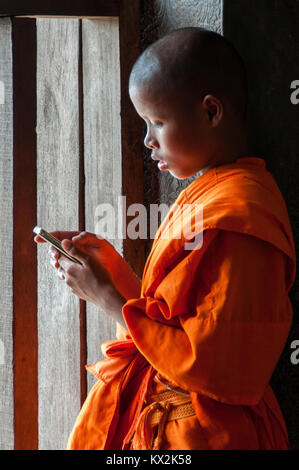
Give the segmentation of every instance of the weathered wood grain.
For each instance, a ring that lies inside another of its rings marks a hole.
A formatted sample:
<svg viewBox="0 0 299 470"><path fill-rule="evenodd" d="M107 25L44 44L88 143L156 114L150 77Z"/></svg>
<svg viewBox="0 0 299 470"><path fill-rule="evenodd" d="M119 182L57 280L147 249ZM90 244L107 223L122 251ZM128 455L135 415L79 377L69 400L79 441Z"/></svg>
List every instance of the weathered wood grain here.
<svg viewBox="0 0 299 470"><path fill-rule="evenodd" d="M13 188L12 184L13 178L13 162L12 157L13 145L12 136L13 132L12 111L12 59L11 26L10 19L0 19L0 80L4 86L4 103L0 105L0 139L1 143L0 152L0 255L1 262L0 281L1 288L0 303L0 450L10 450L14 448L14 434L13 421L14 417L13 402L13 349L12 326L13 313L12 298L12 238L13 216Z"/></svg>
<svg viewBox="0 0 299 470"><path fill-rule="evenodd" d="M139 0L130 0L130 2L122 0L121 5L119 23L119 34L121 86L121 124L122 138L121 142L122 146L122 194L126 197L127 207L134 203L144 204L144 182L143 159L142 152L143 148L142 135L143 126L142 121L138 115L130 99L128 90L129 76L133 65L140 53L140 36L141 30L140 15L141 13ZM125 259L131 266L137 275L141 278L145 262L145 240L140 238L134 240L126 236L123 243L123 254ZM132 217L127 216L126 225L127 227Z"/></svg>
<svg viewBox="0 0 299 470"><path fill-rule="evenodd" d="M14 448L18 450L37 449L38 445L38 427L37 423L38 409L38 392L37 375L38 363L37 312L37 261L36 256L37 248L33 240L32 228L36 225L36 29L35 20L14 18L12 22L13 54L13 351L14 373Z"/></svg>
<svg viewBox="0 0 299 470"><path fill-rule="evenodd" d="M113 209L117 210L118 204L118 198L121 194L121 144L120 99L119 41L118 18L101 20L82 20L83 70L84 112L84 148L85 182L86 186L85 197L86 230L95 234L97 220L96 209L99 204L110 204ZM88 302L87 307L87 339L88 363L92 363L102 358L100 346L103 341L115 338L115 322L102 311ZM122 240L112 236L109 240L121 254L122 252ZM94 382L94 378L88 373L88 389ZM114 220L118 220L117 213Z"/></svg>
<svg viewBox="0 0 299 470"><path fill-rule="evenodd" d="M37 19L37 171L38 193L37 223L49 231L58 229L65 230L78 230L78 168L79 164L78 153L78 35L79 21L70 19ZM49 263L46 245L39 248L38 263L38 322L39 344L39 449L64 449L70 432L80 408L80 342L79 319L79 301L64 283L58 279Z"/></svg>

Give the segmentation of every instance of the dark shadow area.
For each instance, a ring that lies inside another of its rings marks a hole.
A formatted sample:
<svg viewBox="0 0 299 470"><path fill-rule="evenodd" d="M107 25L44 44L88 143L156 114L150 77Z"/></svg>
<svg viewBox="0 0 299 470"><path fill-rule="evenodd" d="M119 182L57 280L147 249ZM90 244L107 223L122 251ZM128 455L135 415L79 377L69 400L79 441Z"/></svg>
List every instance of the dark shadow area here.
<svg viewBox="0 0 299 470"><path fill-rule="evenodd" d="M298 178L299 168L299 135L298 131L299 115L299 105L291 104L291 83L299 78L298 54L299 46L298 28L299 24L299 0L272 1L262 0L251 2L247 0L224 0L223 22L224 34L236 47L244 59L248 71L249 87L248 130L251 155L264 158L268 168L274 176L286 201L293 230L297 254L299 250L299 212L298 208L299 194ZM290 297L294 310L293 326L284 351L271 379L271 383L284 415L288 430L292 449L299 449L299 365L292 364L290 358L292 352L290 345L292 341L299 338L299 323L298 319L299 303L299 281L298 276L290 293Z"/></svg>

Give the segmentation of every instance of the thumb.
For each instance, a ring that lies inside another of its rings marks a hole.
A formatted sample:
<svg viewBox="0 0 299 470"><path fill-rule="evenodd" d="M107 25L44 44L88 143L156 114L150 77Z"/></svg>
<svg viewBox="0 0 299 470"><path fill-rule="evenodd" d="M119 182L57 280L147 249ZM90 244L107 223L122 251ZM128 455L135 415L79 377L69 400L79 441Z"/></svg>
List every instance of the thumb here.
<svg viewBox="0 0 299 470"><path fill-rule="evenodd" d="M75 241L76 245L79 246L86 246L96 248L102 248L100 247L105 246L110 243L104 238L99 235L94 234L89 232L82 232L77 235L73 237L72 236L72 241Z"/></svg>
<svg viewBox="0 0 299 470"><path fill-rule="evenodd" d="M68 240L62 240L61 245L65 251L69 253L72 256L77 259L83 264L85 265L87 263L88 259L88 255L83 252L83 251L79 249L74 245L72 241Z"/></svg>

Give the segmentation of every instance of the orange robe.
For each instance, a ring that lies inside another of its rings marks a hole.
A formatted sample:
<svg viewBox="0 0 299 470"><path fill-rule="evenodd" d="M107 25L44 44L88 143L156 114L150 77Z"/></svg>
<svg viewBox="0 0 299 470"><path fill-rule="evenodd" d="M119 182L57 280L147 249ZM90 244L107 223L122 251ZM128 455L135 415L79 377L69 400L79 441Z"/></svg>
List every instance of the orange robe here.
<svg viewBox="0 0 299 470"><path fill-rule="evenodd" d="M288 294L295 277L296 261L292 232L284 200L271 174L267 170L263 159L247 157L207 171L182 191L159 227L144 269L140 298L128 300L122 309L128 331L118 326L118 339L104 343L101 348L107 358L87 367L99 380L92 388L80 412L68 442L68 449L133 449L132 438L149 389L156 393L166 388L154 380L156 374L165 382L189 392L196 415L167 422L164 432L162 449L203 449L207 450L288 449L288 438L282 412L268 383L285 345L292 322L292 308ZM186 250L186 239L182 234L183 225L179 221L184 204L191 205L191 230L195 233L203 232L203 245L198 249ZM195 215L197 203L203 206L203 225L199 225ZM171 238L163 237L168 229L173 229Z"/></svg>

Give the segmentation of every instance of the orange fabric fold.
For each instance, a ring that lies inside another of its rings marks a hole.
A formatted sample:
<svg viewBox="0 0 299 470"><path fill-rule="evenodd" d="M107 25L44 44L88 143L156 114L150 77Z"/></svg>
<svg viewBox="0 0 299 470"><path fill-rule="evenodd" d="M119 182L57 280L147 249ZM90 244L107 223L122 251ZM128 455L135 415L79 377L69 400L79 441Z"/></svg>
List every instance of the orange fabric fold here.
<svg viewBox="0 0 299 470"><path fill-rule="evenodd" d="M159 227L144 269L140 298L128 300L123 307L123 315L129 331L123 329L117 342L110 342L105 352L110 357L88 369L100 379L90 393L79 416L69 442L69 448L128 449L144 406L143 399L149 389L157 393L161 385L154 385L153 378L155 371L175 386L189 391L196 416L167 422L162 449L288 449L287 433L281 410L268 383L284 347L292 322L292 308L288 295L295 278L296 261L292 230L283 198L271 174L267 170L263 159L248 157L207 171L182 191ZM189 219L182 222L182 209L186 204L191 208ZM198 204L203 208L203 224L198 222ZM199 241L190 249L186 249L186 242ZM184 229L184 223L189 224L189 231Z"/></svg>
<svg viewBox="0 0 299 470"><path fill-rule="evenodd" d="M86 369L98 378L98 382L93 386L78 416L74 427L67 443L67 449L94 450L109 449L109 443L113 439L118 423L120 403L120 398L124 389L127 387L133 377L139 379L136 383L139 392L131 404L131 420L127 422L128 429L127 433L133 434L133 429L130 433L130 425L134 428L144 400L150 382L153 378L155 372L150 365L137 350L132 340L128 339L121 340L109 341L102 344L102 351L108 358L94 364L86 366Z"/></svg>

